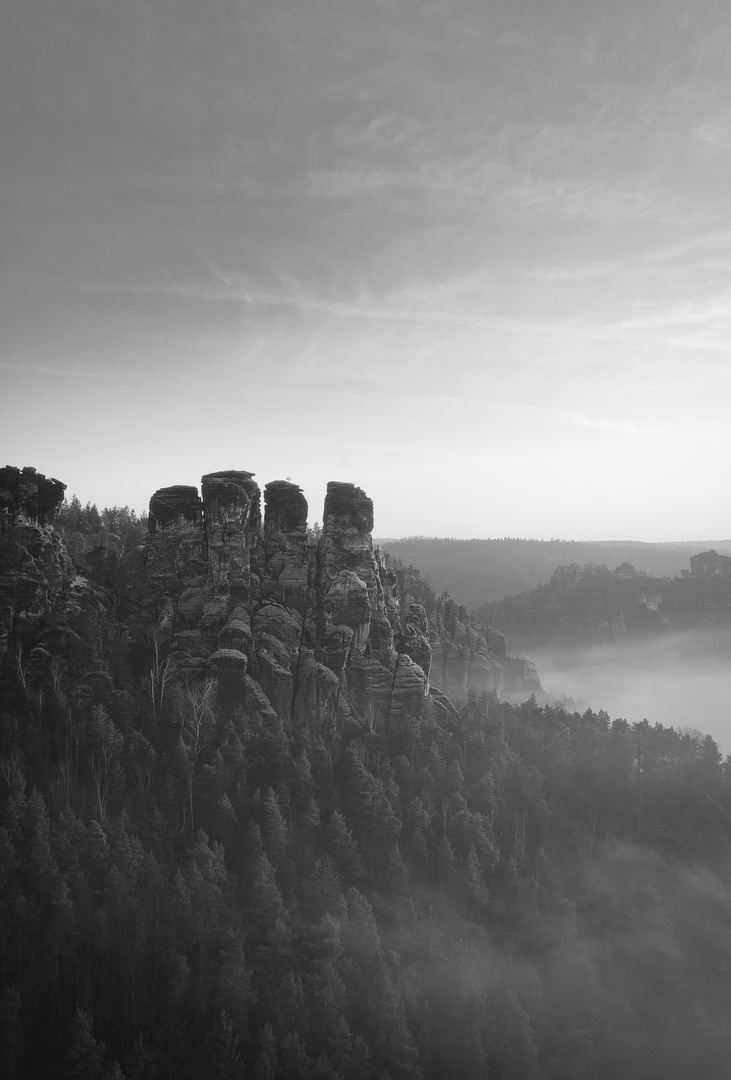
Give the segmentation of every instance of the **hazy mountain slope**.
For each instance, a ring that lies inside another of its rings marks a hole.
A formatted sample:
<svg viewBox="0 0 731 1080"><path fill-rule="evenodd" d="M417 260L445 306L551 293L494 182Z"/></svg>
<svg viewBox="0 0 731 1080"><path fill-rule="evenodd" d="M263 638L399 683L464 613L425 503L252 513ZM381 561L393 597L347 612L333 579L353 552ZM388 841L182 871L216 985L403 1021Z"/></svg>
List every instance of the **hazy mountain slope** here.
<svg viewBox="0 0 731 1080"><path fill-rule="evenodd" d="M627 561L640 571L656 577L673 577L688 568L688 560L693 555L714 547L717 551L731 550L731 541L655 544L635 542L600 543L558 540L544 541L512 538L463 540L447 538L412 537L403 539L378 541L387 552L404 563L417 566L423 575L430 578L437 595L446 589L457 602L475 610L482 604L516 594L548 582L554 570L561 565L590 563L605 564L612 569Z"/></svg>
<svg viewBox="0 0 731 1080"><path fill-rule="evenodd" d="M691 556L690 571L685 567L680 577L657 577L637 571L627 562L614 569L593 564L561 566L554 571L548 584L480 607L480 617L509 637L514 648L548 648L571 647L649 637L671 631L683 631L702 627L711 629L731 626L731 558L712 551Z"/></svg>

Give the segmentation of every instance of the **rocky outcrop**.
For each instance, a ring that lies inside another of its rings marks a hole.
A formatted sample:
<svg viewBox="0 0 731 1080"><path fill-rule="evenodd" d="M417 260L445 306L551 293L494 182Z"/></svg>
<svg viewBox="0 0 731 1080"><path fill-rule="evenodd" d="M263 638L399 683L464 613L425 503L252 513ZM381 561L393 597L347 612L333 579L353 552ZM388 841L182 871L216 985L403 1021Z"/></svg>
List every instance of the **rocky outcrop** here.
<svg viewBox="0 0 731 1080"><path fill-rule="evenodd" d="M30 467L20 469L10 465L0 469L0 513L13 521L19 514L30 523L41 526L52 524L63 500L66 487L61 481L47 477Z"/></svg>
<svg viewBox="0 0 731 1080"><path fill-rule="evenodd" d="M246 689L247 658L244 653L236 649L222 647L216 650L209 658L207 668L210 675L217 681L217 698L219 706L230 709L235 708L245 699Z"/></svg>
<svg viewBox="0 0 731 1080"><path fill-rule="evenodd" d="M428 672L405 651L399 656L393 630L401 631L398 601L386 594L393 591L388 572L372 542L373 508L371 500L355 485L332 481L327 487L322 532L318 542L315 590L318 614L317 633L317 653L322 662L335 672L347 697L369 726L382 722L386 724L406 710L415 716L422 713L429 689Z"/></svg>
<svg viewBox="0 0 731 1080"><path fill-rule="evenodd" d="M110 597L87 577L79 575L59 534L51 524L61 503L66 486L55 480L48 480L32 468L21 469L9 467L0 472L0 700L9 708L19 687L24 695L48 693L48 687L58 686L59 656L72 679L70 694L83 694L101 681L111 682L103 660L104 649L103 628Z"/></svg>
<svg viewBox="0 0 731 1080"><path fill-rule="evenodd" d="M146 572L152 583L160 588L163 595L171 593L177 598L189 581L198 582L207 569L207 556L203 523L203 508L196 487L180 485L161 489L155 492L150 501L148 524L148 541L146 553Z"/></svg>
<svg viewBox="0 0 731 1080"><path fill-rule="evenodd" d="M353 583L353 578L337 580L342 571L350 571L365 587L370 612L363 602L360 607L363 623L358 628L352 627L356 639L355 648L389 668L393 666L396 656L393 646L393 630L387 611L382 579L383 567L372 544L373 504L361 489L352 484L332 481L328 483L323 515L322 531L318 545L317 578L317 591L324 608L329 606L328 593L332 587L340 594L348 590L347 582Z"/></svg>
<svg viewBox="0 0 731 1080"><path fill-rule="evenodd" d="M2 539L2 563L0 571L0 621L7 631L14 624L21 621L26 627L55 610L58 601L69 589L76 576L74 567L59 536L51 527L31 524L21 515L5 527Z"/></svg>
<svg viewBox="0 0 731 1080"><path fill-rule="evenodd" d="M527 694L535 696L540 702L546 696L542 688L535 664L524 657L506 657L503 665L504 678L502 690L505 700L524 700Z"/></svg>
<svg viewBox="0 0 731 1080"><path fill-rule="evenodd" d="M310 570L308 555L307 517L308 506L301 488L291 482L279 480L266 484L264 496L265 507L264 528L264 574L261 585L261 595L298 609L303 612L307 601Z"/></svg>
<svg viewBox="0 0 731 1080"><path fill-rule="evenodd" d="M207 561L206 591L212 599L220 600L208 632L219 632L222 626L218 625L219 612L237 605L251 603L252 595L251 570L251 549L258 548L260 519L260 492L251 472L227 471L208 474L202 477L201 488Z"/></svg>
<svg viewBox="0 0 731 1080"><path fill-rule="evenodd" d="M169 635L173 651L218 681L220 703L227 708L251 699L253 683L282 721L321 721L346 716L371 728L405 714L420 715L428 699L431 652L426 613L414 605L401 622L394 580L372 543L373 506L370 499L356 485L334 482L328 485L322 528L317 543L307 532L307 503L300 488L289 481L273 481L265 486L262 524L259 489L251 472L229 471L203 476L200 498L196 489L182 486L161 489L151 498L149 531L145 560L146 572L154 597L154 615L159 630Z"/></svg>
<svg viewBox="0 0 731 1080"><path fill-rule="evenodd" d="M691 574L695 577L731 577L731 556L720 555L717 551L712 549L707 552L700 553L690 558Z"/></svg>
<svg viewBox="0 0 731 1080"><path fill-rule="evenodd" d="M103 582L106 571L101 562L113 558L125 584L121 601L134 611L134 632L142 657L137 675L149 687L155 709L161 711L173 672L180 674L188 687L198 679L214 680L219 708L250 710L265 723L302 724L336 733L353 729L377 738L407 717L419 721L453 708L445 694L460 699L470 690L500 690L506 670L504 640L445 596L428 613L416 571L407 579L391 570L372 541L373 504L366 494L352 483L329 483L320 533L308 533L308 508L302 489L288 480L271 481L262 494L252 472L229 470L203 475L200 488L179 484L159 489L151 497L147 539L142 549L93 542L82 565L101 560L96 581ZM17 640L21 658L33 648L18 636L17 612L22 610L26 628L36 619L43 626L85 595L88 612L99 607L96 584L79 575L54 529L42 523L54 513L65 488L27 469L3 471L2 504L13 549L0 582L1 622L6 643ZM519 684L522 669L516 668L510 686Z"/></svg>
<svg viewBox="0 0 731 1080"><path fill-rule="evenodd" d="M488 630L478 620L444 593L439 597L432 621L434 656L432 677L434 682L445 694L458 700L462 700L471 689L477 692L500 692L503 680L503 668L497 655L490 649L488 642ZM491 641L493 648L497 645L503 659L505 655L504 643L494 633Z"/></svg>
<svg viewBox="0 0 731 1080"><path fill-rule="evenodd" d="M400 630L396 635L396 645L400 654L404 654L425 673L427 692L430 685L430 675L432 659L432 648L429 637L430 630L428 617L425 608L419 604L413 603L408 606L399 623Z"/></svg>
<svg viewBox="0 0 731 1080"><path fill-rule="evenodd" d="M437 600L414 567L397 564L399 569L390 571L393 582L393 595L398 598L399 613L396 622L395 642L399 651L407 654L426 671L432 689L459 701L471 692L509 693L514 698L525 698L532 693L541 698L543 692L534 666L522 658L507 658L505 637L493 628L485 625L473 614L454 602L445 591Z"/></svg>

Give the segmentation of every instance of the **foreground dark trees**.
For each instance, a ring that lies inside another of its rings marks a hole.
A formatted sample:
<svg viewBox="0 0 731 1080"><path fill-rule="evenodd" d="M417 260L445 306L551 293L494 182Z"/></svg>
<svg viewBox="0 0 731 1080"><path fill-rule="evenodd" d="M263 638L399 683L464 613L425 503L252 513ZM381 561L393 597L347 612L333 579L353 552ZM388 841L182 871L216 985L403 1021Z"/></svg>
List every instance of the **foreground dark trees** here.
<svg viewBox="0 0 731 1080"><path fill-rule="evenodd" d="M0 939L3 1074L99 1077L253 1076L614 1077L721 1075L730 1040L723 1023L731 998L730 777L710 737L527 703L512 707L487 698L470 700L448 727L405 717L386 734L308 732L214 709L208 688L174 680L159 706L131 674L129 690L100 694L98 689L19 685L2 721Z"/></svg>
<svg viewBox="0 0 731 1080"><path fill-rule="evenodd" d="M77 550L77 572L62 606L45 605L43 580L28 579L37 614L27 620L16 603L0 666L0 1076L14 1078L49 1076L141 1080L201 1077L482 1080L724 1077L731 1052L731 767L703 734L525 703L514 707L487 696L470 698L457 713L391 714L389 724L326 723L218 707L214 688L170 652L169 638L139 614L143 597L110 539L86 541L103 531L89 509L88 519L67 522ZM5 546L15 596L23 582L22 551ZM125 552L138 540L138 523L130 518Z"/></svg>

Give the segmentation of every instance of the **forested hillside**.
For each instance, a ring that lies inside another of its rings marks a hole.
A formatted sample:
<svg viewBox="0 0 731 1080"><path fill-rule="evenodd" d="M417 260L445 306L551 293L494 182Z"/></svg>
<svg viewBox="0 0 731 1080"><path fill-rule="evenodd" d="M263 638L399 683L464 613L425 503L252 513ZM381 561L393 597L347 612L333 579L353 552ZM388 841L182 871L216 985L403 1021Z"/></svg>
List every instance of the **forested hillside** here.
<svg viewBox="0 0 731 1080"><path fill-rule="evenodd" d="M507 636L512 648L522 650L546 650L649 638L671 632L704 629L710 633L731 629L731 557L707 550L691 557L689 566L676 578L660 578L639 572L626 562L613 570L604 565L570 565L557 568L546 585L479 607L479 616Z"/></svg>
<svg viewBox="0 0 731 1080"><path fill-rule="evenodd" d="M731 1001L731 777L713 742L696 734L609 720L606 715L472 699L448 725L401 724L387 735L352 730L324 735L215 713L207 692L176 683L157 717L141 680L131 678L124 705L99 692L89 673L74 685L17 687L3 718L2 879L3 1075L284 1077L577 1077L725 1077L731 1041L726 1021Z"/></svg>
<svg viewBox="0 0 731 1080"><path fill-rule="evenodd" d="M369 501L359 489L337 484L329 494L314 568L299 579L304 603L315 605L331 564L314 655L325 655L340 673L313 658L304 618L288 649L271 631L273 605L284 636L297 610L267 598L222 614L223 586L244 564L222 563L220 552L259 559L261 587L294 591L292 536L273 529L302 504L296 486L278 481L266 488L270 518L262 529L242 495L251 473L204 476L205 559L192 491L170 488L152 498L156 516L144 545L79 544L72 560L59 534L46 520L53 513L45 479L24 470L33 497L8 494L0 529L0 702L0 1069L9 1078L52 1076L139 1080L205 1077L482 1080L726 1077L731 1042L731 763L704 734L536 704L509 705L490 691L455 702L424 691L429 655L418 603L392 640L422 652L424 668L400 652L386 683L370 650L377 646L388 663L387 622L365 634L366 578L376 563L360 524L369 521ZM253 671L270 674L271 700L252 677L238 678L247 658L232 644L216 647L221 637L246 644ZM235 487L239 517L226 516L225 550L216 513ZM329 629L336 602L353 623ZM217 588L194 626L194 600ZM345 553L360 572L333 570Z"/></svg>
<svg viewBox="0 0 731 1080"><path fill-rule="evenodd" d="M461 540L446 538L411 537L398 540L380 541L387 552L404 563L416 565L424 576L429 577L437 594L445 590L459 603L476 610L483 604L526 591L548 582L556 567L572 564L606 564L611 570L626 561L643 573L657 577L672 577L687 569L690 556L714 547L719 551L731 551L731 541L694 544L602 543L556 540L544 541L514 538Z"/></svg>

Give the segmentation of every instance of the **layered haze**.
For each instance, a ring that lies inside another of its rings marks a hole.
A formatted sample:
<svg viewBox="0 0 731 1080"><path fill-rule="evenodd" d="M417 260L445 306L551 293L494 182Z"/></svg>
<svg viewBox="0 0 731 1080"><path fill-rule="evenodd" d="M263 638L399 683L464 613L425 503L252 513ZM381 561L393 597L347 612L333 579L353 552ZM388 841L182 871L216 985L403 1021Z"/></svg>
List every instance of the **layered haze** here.
<svg viewBox="0 0 731 1080"><path fill-rule="evenodd" d="M633 723L644 720L680 729L689 728L711 735L726 755L731 752L731 630L702 628L679 633L668 632L651 638L559 650L531 650L531 657L537 665L543 687L552 696L561 699L562 695L572 699L566 704L581 711L588 707L605 710L612 718L621 717Z"/></svg>

